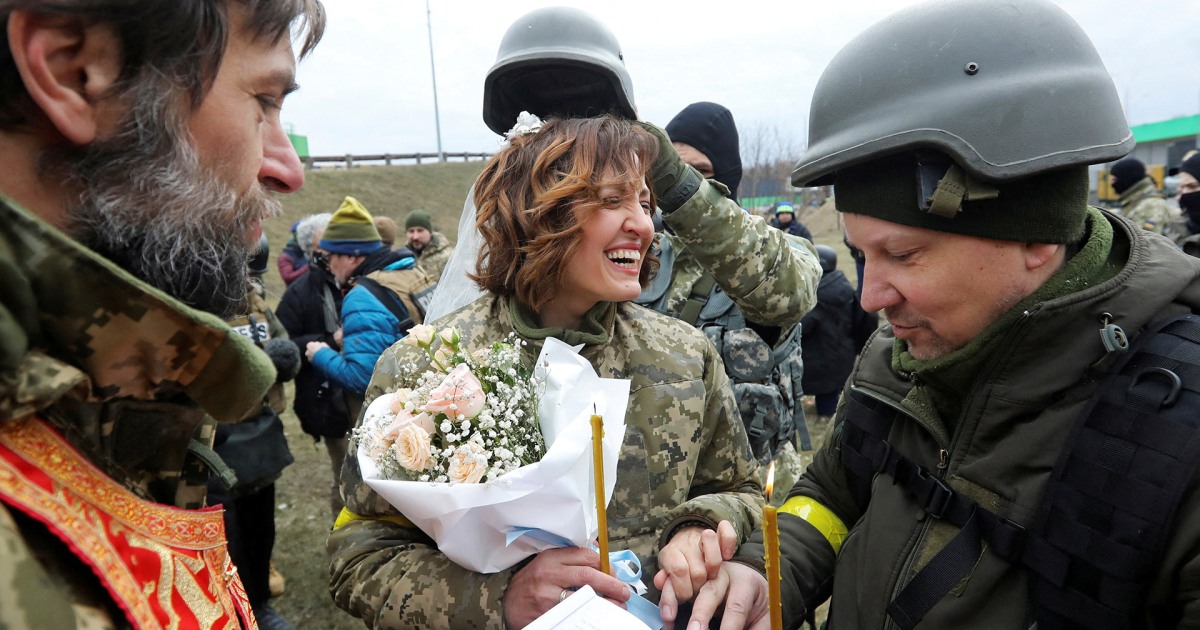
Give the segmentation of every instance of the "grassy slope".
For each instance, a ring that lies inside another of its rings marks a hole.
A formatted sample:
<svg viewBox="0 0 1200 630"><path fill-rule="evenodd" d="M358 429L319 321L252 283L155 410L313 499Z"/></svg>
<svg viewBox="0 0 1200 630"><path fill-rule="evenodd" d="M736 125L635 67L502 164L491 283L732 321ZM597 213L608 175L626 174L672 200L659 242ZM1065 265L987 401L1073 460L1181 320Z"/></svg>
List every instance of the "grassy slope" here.
<svg viewBox="0 0 1200 630"><path fill-rule="evenodd" d="M396 166L366 166L349 170L308 171L304 188L296 193L283 196L284 216L269 221L265 228L271 244L272 258L266 279L269 292L277 298L283 292L283 284L276 270L274 258L287 242L289 229L293 221L312 214L335 211L345 196L355 196L374 216L387 216L395 220L403 233L403 221L413 209L422 208L431 213L435 229L454 241L457 236L457 224L468 189L483 167L484 161Z"/></svg>

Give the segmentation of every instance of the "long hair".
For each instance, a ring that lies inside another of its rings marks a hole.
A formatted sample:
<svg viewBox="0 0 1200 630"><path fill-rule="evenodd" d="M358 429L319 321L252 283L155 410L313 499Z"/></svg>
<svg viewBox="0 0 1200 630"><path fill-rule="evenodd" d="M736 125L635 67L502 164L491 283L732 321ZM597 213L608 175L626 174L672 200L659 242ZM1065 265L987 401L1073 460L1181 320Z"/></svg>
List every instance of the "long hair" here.
<svg viewBox="0 0 1200 630"><path fill-rule="evenodd" d="M640 189L657 152L657 142L652 136L629 121L607 115L598 118L550 119L538 132L511 138L510 143L490 160L475 184L477 223L483 242L478 255L477 273L470 276L485 290L499 296L516 296L519 302L537 312L561 290L564 265L578 250L583 226L603 204L598 194L602 187L611 186L627 191ZM651 254L644 260L639 279L644 287L659 264Z"/></svg>

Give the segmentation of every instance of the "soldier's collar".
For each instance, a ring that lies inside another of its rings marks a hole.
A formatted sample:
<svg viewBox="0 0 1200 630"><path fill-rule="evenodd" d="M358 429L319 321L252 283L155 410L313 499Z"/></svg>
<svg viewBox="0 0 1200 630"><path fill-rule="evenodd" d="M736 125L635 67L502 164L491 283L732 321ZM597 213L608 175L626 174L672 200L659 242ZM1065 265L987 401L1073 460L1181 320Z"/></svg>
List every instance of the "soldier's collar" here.
<svg viewBox="0 0 1200 630"><path fill-rule="evenodd" d="M0 301L10 312L37 316L19 318L28 343L0 347L0 364L21 372L22 354L37 350L81 370L90 377L93 401L121 398L158 399L182 392L220 422L238 421L258 403L276 376L268 358L249 341L236 334L219 318L192 308L140 280L69 237L0 194L0 264L8 266L5 291ZM25 379L0 376L0 400L18 395Z"/></svg>

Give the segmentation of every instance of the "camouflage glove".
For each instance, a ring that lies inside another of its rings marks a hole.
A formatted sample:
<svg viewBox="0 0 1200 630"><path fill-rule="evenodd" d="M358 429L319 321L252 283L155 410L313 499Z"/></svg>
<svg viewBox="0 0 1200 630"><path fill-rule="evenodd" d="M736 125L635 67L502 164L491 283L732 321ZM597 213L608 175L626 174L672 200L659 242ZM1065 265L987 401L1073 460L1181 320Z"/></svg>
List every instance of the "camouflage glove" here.
<svg viewBox="0 0 1200 630"><path fill-rule="evenodd" d="M651 134L658 140L659 147L658 154L650 170L653 190L659 207L665 215L677 209L693 196L703 181L701 174L681 159L666 132L655 125L642 121L635 121L635 124Z"/></svg>

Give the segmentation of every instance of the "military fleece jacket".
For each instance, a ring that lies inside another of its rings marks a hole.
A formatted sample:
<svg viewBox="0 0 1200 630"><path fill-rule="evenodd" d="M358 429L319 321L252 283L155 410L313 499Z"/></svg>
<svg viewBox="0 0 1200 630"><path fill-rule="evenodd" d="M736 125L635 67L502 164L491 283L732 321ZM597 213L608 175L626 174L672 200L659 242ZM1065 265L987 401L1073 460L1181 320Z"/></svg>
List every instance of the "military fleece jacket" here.
<svg viewBox="0 0 1200 630"><path fill-rule="evenodd" d="M894 335L887 325L867 344L847 385L903 412L886 439L901 453L930 471L937 471L951 487L993 512L1027 527L1033 524L1061 449L1103 377L1089 374L1089 368L1107 355L1099 334L1106 314L1132 337L1163 316L1200 310L1200 261L1180 253L1169 241L1142 231L1125 219L1093 210L1091 219L1112 225L1113 241L1108 259L1119 270L1106 280L1036 303L1018 314L970 387L963 390L960 416L941 424L911 404L910 392L917 384L892 368ZM797 627L803 613L831 595L830 629L895 627L884 610L897 593L959 531L953 525L927 517L920 506L886 476L876 476L866 511L858 509L841 457L841 425L847 410L839 407L834 434L791 494L813 498L834 512L851 529L838 556L817 529L792 514L780 514L785 627ZM1026 569L1005 562L986 548L974 567L953 591L933 606L919 628L1028 629L1034 619ZM1197 627L1200 621L1200 484L1197 478L1183 497L1172 536L1150 586L1148 612L1165 615L1170 627ZM739 559L761 566L762 550L760 531L738 551Z"/></svg>
<svg viewBox="0 0 1200 630"><path fill-rule="evenodd" d="M680 526L697 523L712 526L722 520L730 520L741 535L757 526L763 500L756 467L721 362L705 336L690 325L629 303L600 303L589 312L581 330L541 330L528 323L534 319L503 299L487 296L435 323L435 328L457 327L469 352L505 338L514 330L525 341L524 360L531 366L547 336L559 337L569 344L585 344L581 352L601 377L632 380L625 432L614 493L608 509L610 549L631 549L641 558L644 579L653 590L657 551ZM504 628L502 601L509 582L523 564L494 574L477 574L455 565L419 530L377 518L398 514L362 482L355 457L348 457L342 474L347 510L369 518L350 522L333 531L327 545L332 559L330 589L337 604L375 628ZM368 399L413 383L429 362L425 352L399 343L383 354L368 390ZM657 591L647 595L657 601Z"/></svg>

